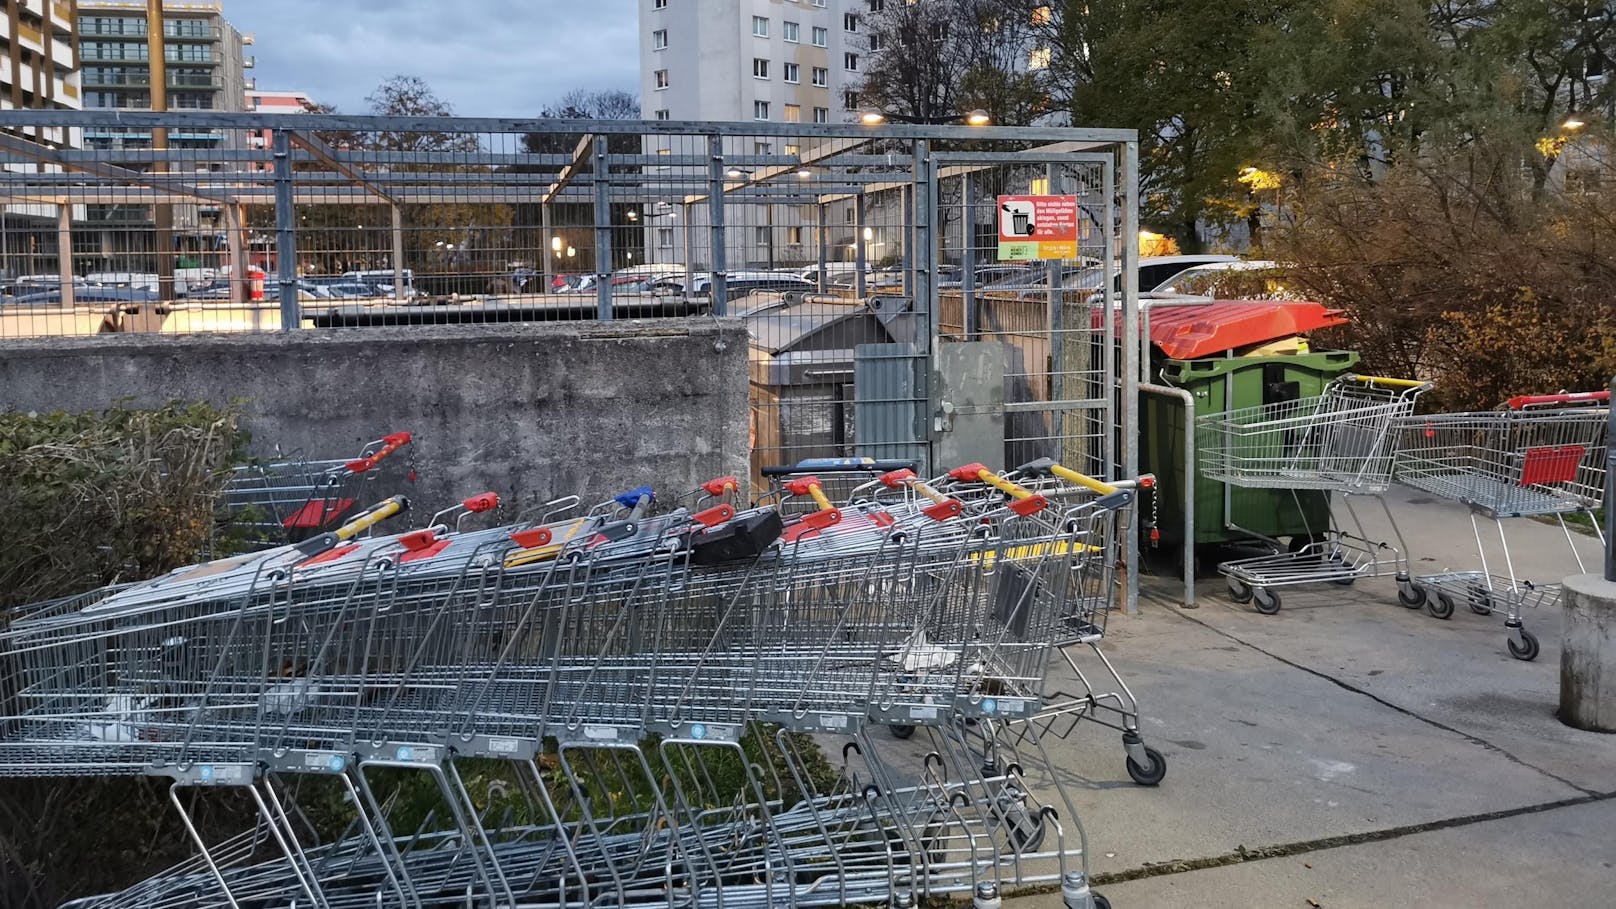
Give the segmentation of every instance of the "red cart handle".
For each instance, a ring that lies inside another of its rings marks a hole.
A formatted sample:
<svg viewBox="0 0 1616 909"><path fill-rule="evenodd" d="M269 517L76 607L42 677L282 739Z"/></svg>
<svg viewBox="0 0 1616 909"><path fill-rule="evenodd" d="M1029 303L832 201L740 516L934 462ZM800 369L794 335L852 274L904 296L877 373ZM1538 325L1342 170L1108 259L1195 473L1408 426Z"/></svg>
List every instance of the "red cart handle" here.
<svg viewBox="0 0 1616 909"><path fill-rule="evenodd" d="M737 492L739 488L739 481L734 475L728 475L711 480L701 485L702 490L715 497Z"/></svg>
<svg viewBox="0 0 1616 909"><path fill-rule="evenodd" d="M816 529L822 529L840 522L842 515L841 511L831 503L823 491L820 481L815 476L806 476L787 481L783 486L786 492L794 496L808 496L813 498L819 510L802 518L803 523Z"/></svg>
<svg viewBox="0 0 1616 909"><path fill-rule="evenodd" d="M412 442L412 435L408 432L399 432L383 437L383 446L369 456L348 462L345 466L351 473L363 473L377 466L389 455Z"/></svg>
<svg viewBox="0 0 1616 909"><path fill-rule="evenodd" d="M882 484L894 490L905 486L920 493L930 500L933 504L921 510L928 517L939 522L959 515L964 507L958 500L945 496L933 489L918 478L914 471L906 468L884 474L879 479Z"/></svg>
<svg viewBox="0 0 1616 909"><path fill-rule="evenodd" d="M470 513L480 513L490 511L498 507L500 503L500 499L497 493L491 492L484 493L464 500L461 504Z"/></svg>
<svg viewBox="0 0 1616 909"><path fill-rule="evenodd" d="M1609 389L1595 392L1571 393L1532 396L1528 395L1512 397L1507 401L1507 405L1512 411L1535 405L1579 403L1609 403L1611 395Z"/></svg>

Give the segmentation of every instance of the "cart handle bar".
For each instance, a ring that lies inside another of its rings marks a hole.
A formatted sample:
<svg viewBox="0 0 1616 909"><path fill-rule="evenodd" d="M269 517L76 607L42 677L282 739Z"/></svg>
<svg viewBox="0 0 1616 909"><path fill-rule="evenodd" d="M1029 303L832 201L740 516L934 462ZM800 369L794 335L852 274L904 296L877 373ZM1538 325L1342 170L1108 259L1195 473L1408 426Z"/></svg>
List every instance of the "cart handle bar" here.
<svg viewBox="0 0 1616 909"><path fill-rule="evenodd" d="M1568 393L1549 395L1523 395L1510 398L1506 404L1512 411L1535 405L1580 403L1610 403L1611 393L1608 389L1594 392Z"/></svg>
<svg viewBox="0 0 1616 909"><path fill-rule="evenodd" d="M1427 388L1434 384L1428 381L1353 374L1347 374L1340 377L1346 381L1356 381L1371 385L1379 385L1402 388Z"/></svg>
<svg viewBox="0 0 1616 909"><path fill-rule="evenodd" d="M794 496L810 495L818 507L818 511L804 515L800 520L803 525L814 530L823 530L840 522L842 518L842 511L833 505L826 496L817 477L807 476L787 481L783 486L785 491Z"/></svg>
<svg viewBox="0 0 1616 909"><path fill-rule="evenodd" d="M374 468L390 454L412 442L412 435L408 432L399 432L384 437L382 447L371 455L348 462L345 466L348 471L355 473L363 473Z"/></svg>
<svg viewBox="0 0 1616 909"><path fill-rule="evenodd" d="M928 517L939 522L957 516L963 512L963 505L958 500L942 495L917 477L913 470L906 468L885 473L878 479L882 484L891 489L907 487L921 493L934 504L921 510Z"/></svg>
<svg viewBox="0 0 1616 909"><path fill-rule="evenodd" d="M763 477L789 476L794 474L852 472L871 473L881 473L903 469L914 469L917 465L913 460L879 460L867 458L822 458L804 460L795 465L779 466L765 466L759 471Z"/></svg>
<svg viewBox="0 0 1616 909"><path fill-rule="evenodd" d="M1018 485L998 475L981 463L973 463L954 469L948 473L951 478L965 482L979 482L992 486L1012 497L1009 507L1016 514L1026 516L1037 513L1049 504L1044 496L1033 493Z"/></svg>
<svg viewBox="0 0 1616 909"><path fill-rule="evenodd" d="M331 550L377 524L409 509L409 501L403 496L394 496L359 514L334 531L320 534L296 544L295 550L305 557L315 557Z"/></svg>
<svg viewBox="0 0 1616 909"><path fill-rule="evenodd" d="M1149 489L1154 487L1156 480L1153 474L1143 474L1135 481L1129 481L1121 485L1114 485L1072 470L1048 458L1042 458L1019 467L1015 473L1036 476L1050 475L1094 492L1099 497L1094 501L1102 507L1111 510L1130 505L1134 499L1134 489Z"/></svg>
<svg viewBox="0 0 1616 909"><path fill-rule="evenodd" d="M733 475L726 475L706 482L701 485L701 489L711 496L716 497L737 492L739 488L738 478Z"/></svg>

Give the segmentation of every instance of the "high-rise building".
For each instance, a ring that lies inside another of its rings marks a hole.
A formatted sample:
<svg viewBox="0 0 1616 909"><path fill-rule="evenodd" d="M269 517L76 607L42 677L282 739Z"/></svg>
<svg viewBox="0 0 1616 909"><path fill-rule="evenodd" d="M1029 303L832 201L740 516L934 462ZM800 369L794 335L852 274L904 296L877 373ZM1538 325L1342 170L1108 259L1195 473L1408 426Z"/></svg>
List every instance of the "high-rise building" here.
<svg viewBox="0 0 1616 909"><path fill-rule="evenodd" d="M860 66L868 60L869 40L862 20L870 5L865 0L666 0L640 0L641 115L646 119L844 123L859 106L850 93L860 80Z"/></svg>
<svg viewBox="0 0 1616 909"><path fill-rule="evenodd" d="M4 38L6 47L0 54L0 109L79 109L82 105L77 51L75 47L75 22L72 0L14 0L5 4L0 23L0 38ZM57 139L42 138L51 144L65 144Z"/></svg>
<svg viewBox="0 0 1616 909"><path fill-rule="evenodd" d="M246 73L254 64L243 52L254 40L241 34L224 18L221 4L166 2L163 7L167 109L243 112L248 91L256 86ZM85 109L151 110L152 106L152 79L146 2L142 0L80 0L77 5ZM144 147L151 135L139 131L93 130L85 137L91 148ZM181 133L169 136L171 147L219 147L232 139L221 130L193 134Z"/></svg>

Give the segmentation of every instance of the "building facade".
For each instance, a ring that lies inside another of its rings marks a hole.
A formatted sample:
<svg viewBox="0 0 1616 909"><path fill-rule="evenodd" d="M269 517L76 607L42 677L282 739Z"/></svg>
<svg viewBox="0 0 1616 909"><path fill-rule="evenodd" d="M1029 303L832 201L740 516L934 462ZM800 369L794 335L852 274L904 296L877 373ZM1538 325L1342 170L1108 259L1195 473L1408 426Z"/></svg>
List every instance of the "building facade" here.
<svg viewBox="0 0 1616 909"><path fill-rule="evenodd" d="M248 75L254 61L244 53L254 38L242 34L225 19L220 3L164 3L164 28L167 108L171 110L245 111L246 96L255 85ZM80 0L77 6L81 57L83 62L84 108L89 109L148 110L152 109L152 79L146 3L141 0ZM94 148L146 147L150 141L149 132L101 130L86 135L87 144ZM219 147L233 140L222 132L170 135L171 147Z"/></svg>
<svg viewBox="0 0 1616 909"><path fill-rule="evenodd" d="M76 36L76 17L73 0L10 0L0 14L0 109L78 109L83 106ZM58 275L62 271L57 253L63 210L56 205L0 204L0 277L8 280L31 274ZM23 139L58 148L75 148L81 144L82 131L75 129L30 127L11 131ZM61 173L57 165L16 162L4 165L11 172ZM83 218L83 205L67 209L68 220Z"/></svg>

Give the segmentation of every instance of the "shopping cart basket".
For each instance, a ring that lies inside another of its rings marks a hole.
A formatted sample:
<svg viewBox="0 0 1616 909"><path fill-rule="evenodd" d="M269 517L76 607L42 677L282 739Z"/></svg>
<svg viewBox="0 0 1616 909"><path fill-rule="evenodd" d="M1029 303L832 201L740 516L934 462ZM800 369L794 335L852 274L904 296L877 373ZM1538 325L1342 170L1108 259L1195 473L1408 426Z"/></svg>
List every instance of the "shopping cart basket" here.
<svg viewBox="0 0 1616 909"><path fill-rule="evenodd" d="M340 460L313 460L297 454L266 463L251 463L235 467L225 484L221 509L223 519L234 528L246 532L248 543L271 546L298 541L341 524L362 503L362 491L388 457L412 442L411 433L401 431L365 445L356 458Z"/></svg>
<svg viewBox="0 0 1616 909"><path fill-rule="evenodd" d="M1524 610L1556 602L1561 592L1558 582L1528 580L1519 572L1509 544L1505 521L1525 517L1552 517L1561 529L1580 571L1583 563L1565 516L1583 512L1598 533L1594 512L1604 495L1610 391L1589 393L1515 397L1495 411L1411 416L1399 421L1394 475L1400 484L1468 506L1480 569L1447 571L1416 577L1413 596L1403 602L1412 609L1425 605L1436 618L1449 619L1460 602L1479 615L1505 614L1509 653L1520 660L1534 660L1541 649L1536 637L1522 627ZM1496 530L1502 563L1490 562L1480 523L1490 519Z"/></svg>
<svg viewBox="0 0 1616 909"><path fill-rule="evenodd" d="M1395 571L1401 595L1410 595L1407 547L1383 498L1392 476L1392 429L1397 419L1410 413L1418 396L1431 388L1431 383L1348 374L1331 381L1318 397L1234 410L1197 418L1197 443L1202 474L1235 486L1325 491L1332 494L1330 525L1284 552L1273 540L1274 553L1224 562L1217 569L1228 578L1229 594L1238 602L1253 602L1258 611L1270 615L1281 609L1278 587L1324 583L1350 584L1359 579ZM1370 538L1351 503L1350 496L1370 496L1380 503L1396 542ZM1336 498L1345 509L1352 529L1343 529L1334 510Z"/></svg>

